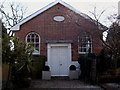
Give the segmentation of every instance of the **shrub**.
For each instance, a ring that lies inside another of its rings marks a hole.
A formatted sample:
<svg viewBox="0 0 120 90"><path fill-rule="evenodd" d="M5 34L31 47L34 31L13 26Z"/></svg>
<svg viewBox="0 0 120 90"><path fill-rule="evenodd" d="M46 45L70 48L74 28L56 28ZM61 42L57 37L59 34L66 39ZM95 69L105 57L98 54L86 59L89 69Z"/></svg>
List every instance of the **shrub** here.
<svg viewBox="0 0 120 90"><path fill-rule="evenodd" d="M75 65L71 65L70 68L70 70L76 70L76 66Z"/></svg>
<svg viewBox="0 0 120 90"><path fill-rule="evenodd" d="M91 65L91 58L90 58L87 56L80 56L78 60L79 65L80 63L81 75L82 78L90 77Z"/></svg>
<svg viewBox="0 0 120 90"><path fill-rule="evenodd" d="M3 63L6 62L9 64L8 77L7 76L6 87L5 86L6 90L9 86L9 83L12 84L13 87L11 88L15 88L16 85L22 85L24 84L18 84L13 82L18 82L20 83L20 79L21 80L25 77L29 77L28 73L30 73L30 69L32 68L31 65L31 58L33 50L33 48L31 44L29 43L23 42L18 39L20 38L14 37L10 37L9 35L5 35L4 38L3 40L2 38L2 56L3 60L2 61ZM11 47L13 47L14 46L13 50Z"/></svg>
<svg viewBox="0 0 120 90"><path fill-rule="evenodd" d="M97 60L97 72L98 74L102 74L102 73L107 71L108 70L112 68L112 58L111 60L110 56L108 56L107 52L103 49L99 55L98 59Z"/></svg>
<svg viewBox="0 0 120 90"><path fill-rule="evenodd" d="M49 66L45 66L43 70L45 71L49 71Z"/></svg>
<svg viewBox="0 0 120 90"><path fill-rule="evenodd" d="M117 61L117 68L120 68L120 57Z"/></svg>
<svg viewBox="0 0 120 90"><path fill-rule="evenodd" d="M45 65L45 63L46 57L41 55L35 55L31 58L33 59L32 62L32 67L33 67L32 71L31 75L32 73L32 78L37 79L41 79L42 77L42 71Z"/></svg>
<svg viewBox="0 0 120 90"><path fill-rule="evenodd" d="M95 67L91 67L94 65L94 60L97 59L97 55L93 53L88 53L88 54L83 56L82 54L78 59L78 63L80 64L81 74L81 76L80 77L84 79L87 79L92 80L93 76L97 76L96 75L96 70L95 72L96 68L96 64ZM95 75L93 75L94 72ZM94 78L95 78L96 77L94 77Z"/></svg>

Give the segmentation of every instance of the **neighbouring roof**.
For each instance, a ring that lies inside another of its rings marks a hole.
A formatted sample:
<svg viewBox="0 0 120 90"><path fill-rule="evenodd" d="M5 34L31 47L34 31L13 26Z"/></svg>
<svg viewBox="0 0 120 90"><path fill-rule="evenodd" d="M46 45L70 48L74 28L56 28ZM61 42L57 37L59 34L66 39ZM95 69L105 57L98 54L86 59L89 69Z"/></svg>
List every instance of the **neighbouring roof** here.
<svg viewBox="0 0 120 90"><path fill-rule="evenodd" d="M35 17L48 9L59 3L64 6L68 8L78 14L86 19L88 19L90 21L95 23L96 25L96 21L91 18L87 15L78 11L68 4L64 2L61 0L57 0L53 2L41 9L27 17L17 24L10 29L10 30L15 31L21 30L20 29L20 25L21 25ZM100 29L102 30L103 29L103 25L101 23L100 25Z"/></svg>

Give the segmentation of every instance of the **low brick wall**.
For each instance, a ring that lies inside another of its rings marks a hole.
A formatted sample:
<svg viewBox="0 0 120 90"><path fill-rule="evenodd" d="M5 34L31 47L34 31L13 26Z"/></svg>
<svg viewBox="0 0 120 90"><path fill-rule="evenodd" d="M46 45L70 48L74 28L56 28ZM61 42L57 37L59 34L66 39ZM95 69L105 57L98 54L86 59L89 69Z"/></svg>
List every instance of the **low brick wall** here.
<svg viewBox="0 0 120 90"><path fill-rule="evenodd" d="M99 77L98 80L99 83L119 83L120 81L120 75L115 76L113 75L103 75Z"/></svg>

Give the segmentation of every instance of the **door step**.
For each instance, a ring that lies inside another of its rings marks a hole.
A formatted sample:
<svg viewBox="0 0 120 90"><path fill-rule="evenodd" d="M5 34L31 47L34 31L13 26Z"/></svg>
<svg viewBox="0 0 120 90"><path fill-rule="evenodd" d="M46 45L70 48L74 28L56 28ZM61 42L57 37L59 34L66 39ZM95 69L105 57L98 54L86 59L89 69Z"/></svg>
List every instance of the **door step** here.
<svg viewBox="0 0 120 90"><path fill-rule="evenodd" d="M67 76L52 76L51 79L54 80L69 80L69 77Z"/></svg>

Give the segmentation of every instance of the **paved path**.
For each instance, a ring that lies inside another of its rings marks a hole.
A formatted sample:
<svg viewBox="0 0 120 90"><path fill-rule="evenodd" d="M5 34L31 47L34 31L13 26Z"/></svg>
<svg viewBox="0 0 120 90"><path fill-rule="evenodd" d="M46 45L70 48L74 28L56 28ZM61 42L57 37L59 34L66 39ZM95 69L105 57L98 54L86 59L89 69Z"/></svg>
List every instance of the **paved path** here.
<svg viewBox="0 0 120 90"><path fill-rule="evenodd" d="M95 89L103 90L100 86L87 84L84 83L79 80L33 80L31 84L30 88L87 88L87 90L90 89L91 90L91 88L97 90Z"/></svg>
<svg viewBox="0 0 120 90"><path fill-rule="evenodd" d="M104 83L106 84L101 84L101 87L105 89L106 90L120 90L120 82L119 84L117 83Z"/></svg>

